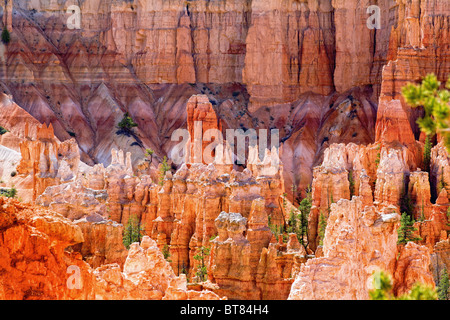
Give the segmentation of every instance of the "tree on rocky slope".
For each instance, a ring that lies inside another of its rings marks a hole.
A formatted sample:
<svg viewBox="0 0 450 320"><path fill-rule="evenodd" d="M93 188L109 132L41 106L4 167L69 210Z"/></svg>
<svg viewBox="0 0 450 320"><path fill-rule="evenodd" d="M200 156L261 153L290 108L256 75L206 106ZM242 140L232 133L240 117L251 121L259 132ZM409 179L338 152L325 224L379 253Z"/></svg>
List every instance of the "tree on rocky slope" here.
<svg viewBox="0 0 450 320"><path fill-rule="evenodd" d="M438 194L439 193L443 190L441 189L443 189L447 187L447 183L445 182L444 175L444 167L441 167L441 173L440 177L437 187Z"/></svg>
<svg viewBox="0 0 450 320"><path fill-rule="evenodd" d="M447 227L450 227L450 206L447 210L446 217L447 215ZM447 230L447 236L449 236L450 234L450 230Z"/></svg>
<svg viewBox="0 0 450 320"><path fill-rule="evenodd" d="M127 111L124 115L123 119L118 123L119 131L120 133L131 134L132 132L132 128L139 126L134 122L134 121L129 115Z"/></svg>
<svg viewBox="0 0 450 320"><path fill-rule="evenodd" d="M424 79L421 84L417 85L409 83L404 87L402 89L402 94L404 97L406 102L413 107L423 106L425 112L425 116L417 120L421 130L431 137L436 133L438 133L443 136L447 150L450 151L450 108L449 104L450 100L450 91L444 89L440 90L441 84L434 74L429 74ZM450 89L450 77L446 85L446 89Z"/></svg>
<svg viewBox="0 0 450 320"><path fill-rule="evenodd" d="M425 141L423 155L423 160L424 170L429 173L430 173L431 154L431 149L433 145L432 144L430 136L427 135Z"/></svg>
<svg viewBox="0 0 450 320"><path fill-rule="evenodd" d="M320 213L319 220L319 245L323 245L323 241L325 236L325 232L327 224L327 217L323 214L322 210Z"/></svg>
<svg viewBox="0 0 450 320"><path fill-rule="evenodd" d="M145 151L145 155L148 160L149 160L150 164L152 163L153 158L154 150L153 150L149 148L148 147Z"/></svg>
<svg viewBox="0 0 450 320"><path fill-rule="evenodd" d="M449 276L446 268L444 268L442 272L439 280L437 292L438 292L438 299L441 300L448 300L449 296L449 293L448 293L450 285L449 282Z"/></svg>
<svg viewBox="0 0 450 320"><path fill-rule="evenodd" d="M171 168L167 161L167 157L165 155L159 167L159 182L158 182L161 187L164 183L164 179L166 174L166 172L170 171Z"/></svg>
<svg viewBox="0 0 450 320"><path fill-rule="evenodd" d="M418 230L414 227L414 220L405 212L403 212L401 218L401 224L399 229L398 230L398 244L403 245L409 242L410 241L418 241L423 240L419 237L415 237L413 232Z"/></svg>
<svg viewBox="0 0 450 320"><path fill-rule="evenodd" d="M391 278L388 274L383 271L377 271L373 276L373 286L375 289L369 291L370 300L437 300L437 294L436 290L431 287L427 286L423 284L419 283L414 284L414 285L409 293L399 296L395 296L393 293L393 287Z"/></svg>
<svg viewBox="0 0 450 320"><path fill-rule="evenodd" d="M198 252L193 258L199 262L199 264L197 268L196 276L199 281L202 282L206 280L207 270L206 259L208 258L206 257L210 255L210 248L202 246L199 250Z"/></svg>
<svg viewBox="0 0 450 320"><path fill-rule="evenodd" d="M171 255L170 252L169 244L168 246L167 244L163 246L162 251L164 258L169 262L173 262L171 261L173 260L169 259Z"/></svg>
<svg viewBox="0 0 450 320"><path fill-rule="evenodd" d="M4 44L8 44L10 42L11 38L10 34L7 28L4 28L1 35L1 39Z"/></svg>
<svg viewBox="0 0 450 320"><path fill-rule="evenodd" d="M139 221L136 215L134 215L129 218L124 231L123 238L123 242L124 246L128 249L131 244L135 242L140 242L144 234L143 234L145 230L144 227Z"/></svg>
<svg viewBox="0 0 450 320"><path fill-rule="evenodd" d="M298 224L296 232L298 240L302 246L306 249L309 244L308 233L308 219L312 205L312 200L311 187L306 188L306 196L300 203L298 208L300 212L298 219Z"/></svg>
<svg viewBox="0 0 450 320"><path fill-rule="evenodd" d="M15 187L14 186L8 189L0 189L0 196L4 196L10 198L15 198L17 194L17 191Z"/></svg>

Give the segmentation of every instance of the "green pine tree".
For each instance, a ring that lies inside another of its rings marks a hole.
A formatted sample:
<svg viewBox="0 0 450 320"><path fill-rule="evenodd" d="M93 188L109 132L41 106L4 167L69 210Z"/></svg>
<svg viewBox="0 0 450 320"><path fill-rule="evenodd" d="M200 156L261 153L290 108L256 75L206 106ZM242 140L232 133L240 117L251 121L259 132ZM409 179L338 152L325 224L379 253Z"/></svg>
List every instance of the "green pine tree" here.
<svg viewBox="0 0 450 320"><path fill-rule="evenodd" d="M8 44L10 42L11 38L10 34L7 28L5 27L2 32L1 37L2 41L4 44Z"/></svg>
<svg viewBox="0 0 450 320"><path fill-rule="evenodd" d="M171 167L168 165L167 158L168 157L164 156L163 160L159 169L159 185L163 186L162 185L164 184L164 180L165 178L166 172L170 171Z"/></svg>
<svg viewBox="0 0 450 320"><path fill-rule="evenodd" d="M447 215L447 227L450 227L450 207L448 207L446 217ZM447 230L447 234L449 237L450 231L450 230Z"/></svg>
<svg viewBox="0 0 450 320"><path fill-rule="evenodd" d="M17 194L17 190L13 185L11 188L7 189L0 189L0 196L2 196L10 198L16 198Z"/></svg>
<svg viewBox="0 0 450 320"><path fill-rule="evenodd" d="M409 83L404 87L402 89L402 94L404 97L406 102L413 107L423 106L425 112L425 116L417 121L421 130L429 136L433 136L437 132L442 135L448 151L450 152L450 134L449 130L450 104L450 92L444 89L440 91L441 84L434 74L429 74L423 79L422 83L418 85ZM450 90L450 77L445 87Z"/></svg>
<svg viewBox="0 0 450 320"><path fill-rule="evenodd" d="M145 155L149 160L151 165L153 158L154 150L153 150L149 148L148 147L145 151Z"/></svg>
<svg viewBox="0 0 450 320"><path fill-rule="evenodd" d="M376 166L377 169L380 163L381 155L379 151L376 156L375 162Z"/></svg>
<svg viewBox="0 0 450 320"><path fill-rule="evenodd" d="M392 300L394 296L392 292L393 287L391 278L388 274L382 271L376 271L373 276L373 286L375 289L369 291L370 300Z"/></svg>
<svg viewBox="0 0 450 320"><path fill-rule="evenodd" d="M287 232L290 233L296 233L298 225L297 216L294 209L292 208L290 211L288 223Z"/></svg>
<svg viewBox="0 0 450 320"><path fill-rule="evenodd" d="M447 187L447 183L445 182L444 175L444 167L441 167L441 173L437 188L438 193L440 193L442 190L443 189Z"/></svg>
<svg viewBox="0 0 450 320"><path fill-rule="evenodd" d="M383 271L379 271L374 274L373 280L373 284L375 289L369 291L370 300L437 300L437 294L436 290L431 287L418 283L414 284L414 285L409 293L399 296L394 296L393 292L393 287L391 278L388 274Z"/></svg>
<svg viewBox="0 0 450 320"><path fill-rule="evenodd" d="M206 259L210 254L210 248L202 246L199 250L197 254L193 257L195 260L199 261L199 265L198 265L196 274L197 278L201 282L202 282L206 280L207 270Z"/></svg>
<svg viewBox="0 0 450 320"><path fill-rule="evenodd" d="M169 259L171 255L170 253L169 246L169 245L165 244L162 249L162 251L164 258L169 262L173 262Z"/></svg>
<svg viewBox="0 0 450 320"><path fill-rule="evenodd" d="M118 123L118 127L121 129L122 133L132 133L132 128L136 127L138 126L129 115L127 111L124 115L123 119Z"/></svg>
<svg viewBox="0 0 450 320"><path fill-rule="evenodd" d="M410 292L399 297L397 297L397 300L437 300L437 293L435 289L433 288L420 283L415 283L417 284L414 284Z"/></svg>
<svg viewBox="0 0 450 320"><path fill-rule="evenodd" d="M297 237L301 245L306 249L309 244L308 233L308 219L311 209L312 205L312 201L311 186L306 189L306 194L305 198L301 200L298 208L300 212L298 219Z"/></svg>
<svg viewBox="0 0 450 320"><path fill-rule="evenodd" d="M414 231L418 231L417 230L414 226L414 220L412 220L410 215L409 215L405 212L403 212L401 218L401 224L399 229L398 230L398 242L396 243L403 245L410 241L419 241L423 240L419 237L414 237Z"/></svg>
<svg viewBox="0 0 450 320"><path fill-rule="evenodd" d="M449 280L449 276L446 268L444 268L444 269L442 272L439 280L437 292L438 292L438 299L441 300L448 300L449 298L449 293L448 293L450 285Z"/></svg>
<svg viewBox="0 0 450 320"><path fill-rule="evenodd" d="M287 198L287 194L286 192L282 194L283 202L283 207L285 211L286 209L287 203L286 196Z"/></svg>
<svg viewBox="0 0 450 320"><path fill-rule="evenodd" d="M281 224L280 226L276 224L272 223L272 218L270 214L268 217L268 226L272 233L275 237L277 240L278 238L278 236L282 234L282 228Z"/></svg>
<svg viewBox="0 0 450 320"><path fill-rule="evenodd" d="M141 241L143 234L145 230L144 227L139 221L136 215L132 215L134 216L129 217L127 224L124 230L123 239L123 243L128 250L130 248L129 247L132 243Z"/></svg>
<svg viewBox="0 0 450 320"><path fill-rule="evenodd" d="M325 232L327 224L327 217L321 212L320 211L319 220L319 245L323 245L323 241L325 236Z"/></svg>
<svg viewBox="0 0 450 320"><path fill-rule="evenodd" d="M429 173L430 173L431 154L432 144L431 139L427 134L425 141L423 153L423 160L424 170Z"/></svg>

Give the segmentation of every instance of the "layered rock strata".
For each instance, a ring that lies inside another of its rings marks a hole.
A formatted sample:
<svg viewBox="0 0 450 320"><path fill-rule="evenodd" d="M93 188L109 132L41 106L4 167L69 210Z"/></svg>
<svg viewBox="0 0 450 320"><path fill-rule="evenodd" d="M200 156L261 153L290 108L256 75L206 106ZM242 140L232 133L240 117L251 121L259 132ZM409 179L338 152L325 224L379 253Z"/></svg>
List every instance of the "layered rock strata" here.
<svg viewBox="0 0 450 320"><path fill-rule="evenodd" d="M0 277L0 298L13 300L46 299L56 300L75 299L111 299L115 300L126 299L219 299L217 295L209 291L188 291L185 277L176 277L168 262L164 258L156 243L148 237L144 237L141 243L133 243L127 255L123 268L116 264L104 264L94 270L90 265L83 261L80 253L69 250L70 246L78 245L90 240L83 237L81 223L74 223L53 211L36 206L22 204L15 200L0 198L1 208L0 231L1 229L0 268L4 270Z"/></svg>

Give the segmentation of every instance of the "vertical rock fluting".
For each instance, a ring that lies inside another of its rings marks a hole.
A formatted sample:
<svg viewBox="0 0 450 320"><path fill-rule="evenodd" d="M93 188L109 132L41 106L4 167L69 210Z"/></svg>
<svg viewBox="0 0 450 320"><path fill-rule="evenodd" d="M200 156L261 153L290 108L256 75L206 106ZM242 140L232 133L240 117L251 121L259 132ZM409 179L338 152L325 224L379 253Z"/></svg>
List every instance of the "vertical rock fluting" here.
<svg viewBox="0 0 450 320"><path fill-rule="evenodd" d="M373 188L376 178L376 166L375 162L377 150L377 145L371 145L365 146L353 144L333 144L324 151L324 159L321 165L314 168L312 187L312 199L313 199L311 212L308 218L308 236L311 242L309 247L314 251L319 244L318 231L319 218L320 214L328 217L332 203L342 199L349 199L353 196L358 195L362 195L365 203L370 204L373 202Z"/></svg>
<svg viewBox="0 0 450 320"><path fill-rule="evenodd" d="M237 213L230 213L222 212L215 220L218 236L212 241L209 277L210 281L220 286L216 291L219 295L224 295L231 299L269 299L278 300L287 298L293 279L294 265L306 255L302 251L295 234L291 234L288 244L279 245L270 243L273 234L268 227L267 213L263 210L264 206L264 199L255 199L248 220Z"/></svg>
<svg viewBox="0 0 450 320"><path fill-rule="evenodd" d="M189 132L190 139L186 147L187 148L186 159L186 163L211 163L210 158L216 156L213 153L204 155L205 147L212 142L206 140L205 133L209 130L214 130L222 132L222 124L215 112L210 101L206 95L195 95L189 99L186 106L187 116L187 128ZM219 137L215 137L215 139L219 139Z"/></svg>
<svg viewBox="0 0 450 320"><path fill-rule="evenodd" d="M414 136L418 138L420 131L415 122L421 111L417 109L412 109L404 103L401 93L401 88L409 82L419 81L429 73L435 73L440 81L446 82L450 71L450 66L446 59L450 41L447 35L450 29L450 24L448 17L450 13L448 6L445 1L419 0L415 1L397 1L398 24L392 27L389 42L388 62L382 71L382 81L376 130L377 134L377 139L385 137L389 139L400 132L397 138L400 142L407 144L414 142ZM387 128L398 125L398 129L390 130Z"/></svg>
<svg viewBox="0 0 450 320"><path fill-rule="evenodd" d="M394 279L398 292L403 293L406 288L410 289L414 275L421 274L420 279L426 284L433 285L431 274L428 269L429 253L426 248L412 243L404 248L405 262L397 260L397 230L399 226L399 216L396 212L396 207L387 207L380 211L373 206L364 206L360 197L355 197L352 201L346 200L341 200L332 206L326 229L323 250L323 257L308 260L306 264L302 266L291 289L289 299L369 299L368 293L372 288L372 273L377 270L384 270L392 275L396 272ZM411 263L405 261L416 261Z"/></svg>
<svg viewBox="0 0 450 320"><path fill-rule="evenodd" d="M35 206L22 204L15 200L0 197L1 208L0 213L0 268L5 271L0 274L0 299L22 300L51 299L94 299L94 280L89 265L83 261L81 255L77 253L71 253L64 250L68 246L75 245L84 241L83 234L80 228L58 214L49 210ZM75 278L78 271L79 279Z"/></svg>
<svg viewBox="0 0 450 320"><path fill-rule="evenodd" d="M145 236L140 243L133 243L128 251L121 257L123 268L117 263L103 264L114 261L114 251L108 252L101 266L95 269L83 261L80 253L64 249L77 246L89 240L91 247L95 241L104 242L98 232L103 233L103 237L110 236L96 227L90 228L87 239L83 237L81 222L74 223L55 212L37 206L20 204L17 200L0 198L1 209L0 222L0 268L7 271L0 274L0 300L35 300L110 299L114 300L129 299L220 299L217 295L210 291L197 291L187 290L186 277L176 277L173 271L154 241ZM91 233L98 233L96 237Z"/></svg>
<svg viewBox="0 0 450 320"><path fill-rule="evenodd" d="M377 202L383 205L392 205L399 206L406 187L405 174L409 173L409 169L404 160L401 150L382 148L380 154L380 159L377 171L377 179L376 181L374 197Z"/></svg>
<svg viewBox="0 0 450 320"><path fill-rule="evenodd" d="M29 175L33 178L31 187L32 191L32 201L45 191L47 187L61 183L74 180L77 173L80 160L79 151L76 141L72 139L61 142L55 137L52 124L48 125L44 124L36 129L36 139L32 140L29 138L22 141L19 146L22 158L17 167L17 173L23 175ZM26 126L24 135L28 138L28 126Z"/></svg>
<svg viewBox="0 0 450 320"><path fill-rule="evenodd" d="M282 4L277 1L266 1L259 0L251 2L251 24L249 28L246 43L245 66L243 70L243 80L251 96L251 111L257 110L259 106L295 101L301 93L310 91L325 95L333 92L334 45L335 47L332 25L333 9L329 1L318 2L314 1L307 2L287 1ZM271 64L261 63L264 61L273 61Z"/></svg>

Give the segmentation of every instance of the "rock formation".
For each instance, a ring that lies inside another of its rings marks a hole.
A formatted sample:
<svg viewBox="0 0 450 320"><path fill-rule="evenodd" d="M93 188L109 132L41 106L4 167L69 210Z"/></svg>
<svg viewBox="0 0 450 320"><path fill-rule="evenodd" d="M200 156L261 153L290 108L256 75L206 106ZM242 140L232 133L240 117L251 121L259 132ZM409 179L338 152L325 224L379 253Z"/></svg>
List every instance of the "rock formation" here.
<svg viewBox="0 0 450 320"><path fill-rule="evenodd" d="M101 241L101 237L89 235L87 239L83 237L81 222L74 223L55 212L30 205L24 205L14 200L5 200L0 197L1 211L0 227L1 231L0 267L5 270L0 277L0 299L110 299L220 299L217 295L209 291L195 291L187 290L185 277L175 277L169 263L165 259L153 240L145 236L141 243L132 244L122 269L117 263L103 264L95 270L81 259L81 254L66 248L90 241L89 245L94 245L93 240ZM113 257L107 256L105 262L112 261Z"/></svg>
<svg viewBox="0 0 450 320"><path fill-rule="evenodd" d="M301 268L291 289L289 299L368 299L368 293L372 286L372 275L374 271L383 270L392 274L396 271L395 283L396 287L404 286L410 290L415 275L420 274L420 280L427 284L433 285L432 276L428 269L429 254L426 248L409 243L404 250L405 260L418 262L423 259L420 263L397 261L397 229L399 225L399 217L395 207L388 207L380 212L373 206L362 207L363 202L361 197L355 197L352 201L342 200L331 206L331 212L328 219L323 248L323 257L308 260ZM397 290L403 294L405 288ZM412 253L406 250L417 250Z"/></svg>
<svg viewBox="0 0 450 320"><path fill-rule="evenodd" d="M14 200L6 200L0 197L1 209L1 224L0 268L4 270L1 276L0 299L84 299L94 299L94 282L89 265L83 261L79 253L71 253L63 250L68 247L84 241L83 234L80 228L58 214L54 212L37 207L22 204ZM76 286L81 285L83 290L69 290L70 285ZM78 274L81 278L75 278Z"/></svg>
<svg viewBox="0 0 450 320"><path fill-rule="evenodd" d="M80 227L83 233L84 241L80 244L72 246L73 250L80 252L84 259L92 268L96 268L106 264L111 264L116 263L122 268L128 255L128 252L122 242L123 234L123 226L111 220L104 220L99 214L92 214L73 222Z"/></svg>
<svg viewBox="0 0 450 320"><path fill-rule="evenodd" d="M156 0L110 1L86 0L79 4L82 13L80 31L69 28L66 9L70 1L6 1L1 24L11 32L11 42L0 44L0 125L8 131L0 136L1 188L17 188L19 198L32 204L0 199L0 270L0 299L214 299L226 297L236 299L367 299L374 270L383 269L393 276L395 294L407 293L416 280L431 285L448 262L450 159L439 135L431 153L430 172L423 165L424 136L415 122L424 110L407 106L400 91L407 82L417 82L433 71L442 83L449 77L449 9L446 0L384 0L374 1L338 0L222 0L212 1ZM303 248L295 234L272 232L269 227L288 227L291 212L298 215L296 207L311 184L312 206L308 218L308 247ZM227 129L258 132L258 145L245 141L245 162L233 142L214 137L216 149L203 137L209 132L225 134ZM398 247L397 232L401 211L408 211L415 220L416 234L421 240ZM147 235L127 251L122 244L122 230L135 216ZM199 262L195 257L204 246L212 249L207 264L208 280L193 286ZM260 142L277 136L260 132L278 129L280 146L262 147ZM80 272L82 290L69 289L76 281L66 270ZM119 124L127 113L136 124L133 128L121 128ZM328 219L324 239L320 239L319 216ZM173 139L180 129L187 129L190 141ZM159 176L163 156L168 156L170 170ZM147 147L154 152L144 160ZM171 263L163 258L168 251Z"/></svg>
<svg viewBox="0 0 450 320"><path fill-rule="evenodd" d="M116 264L103 265L95 270L96 284L95 298L98 299L116 300L121 299L156 300L167 299L187 300L190 299L195 300L200 299L211 300L220 299L217 295L209 291L198 292L187 289L185 276L176 277L168 262L164 258L155 241L151 239L148 236L143 238L141 243L133 243L130 247L122 272L120 267Z"/></svg>
<svg viewBox="0 0 450 320"><path fill-rule="evenodd" d="M75 176L78 172L80 157L77 144L74 139L61 142L55 137L52 125L47 126L44 124L37 128L36 136L36 140L31 140L27 139L20 143L21 159L17 167L17 173L20 175L31 175L32 179L33 201L50 186L75 179ZM25 128L25 136L28 137L28 125Z"/></svg>
<svg viewBox="0 0 450 320"><path fill-rule="evenodd" d="M238 213L230 213L222 212L215 220L218 236L212 241L209 277L209 281L218 284L219 288L216 292L231 299L287 299L293 279L293 267L296 256L303 256L296 235L292 234L288 244L281 245L271 244L272 233L268 227L267 215L264 210L264 199L255 199L248 220Z"/></svg>

